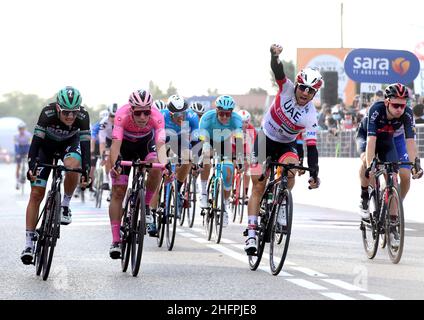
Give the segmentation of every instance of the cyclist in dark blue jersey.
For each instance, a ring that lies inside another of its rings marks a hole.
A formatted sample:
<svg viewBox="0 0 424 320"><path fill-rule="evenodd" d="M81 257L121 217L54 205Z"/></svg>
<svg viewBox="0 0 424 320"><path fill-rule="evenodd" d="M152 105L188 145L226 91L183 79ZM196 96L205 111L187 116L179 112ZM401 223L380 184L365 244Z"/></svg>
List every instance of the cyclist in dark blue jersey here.
<svg viewBox="0 0 424 320"><path fill-rule="evenodd" d="M362 158L366 165L367 170L361 170L361 202L360 206L362 218L366 219L369 218L368 201L368 188L369 180L366 176L366 171L369 172L372 161L376 155L382 161L399 161L402 154L398 155L398 153L394 139L394 133L403 126L405 134L406 148L409 159L414 159L414 165L411 170L413 179L421 178L423 174L420 164L420 160L417 156L417 150L414 138L415 134L415 129L412 111L410 108L406 108L408 96L408 92L406 87L399 83L395 83L388 86L385 90L385 97L384 101L379 101L373 104L369 111L367 123L361 123L358 132L357 141L359 152L364 151Z"/></svg>

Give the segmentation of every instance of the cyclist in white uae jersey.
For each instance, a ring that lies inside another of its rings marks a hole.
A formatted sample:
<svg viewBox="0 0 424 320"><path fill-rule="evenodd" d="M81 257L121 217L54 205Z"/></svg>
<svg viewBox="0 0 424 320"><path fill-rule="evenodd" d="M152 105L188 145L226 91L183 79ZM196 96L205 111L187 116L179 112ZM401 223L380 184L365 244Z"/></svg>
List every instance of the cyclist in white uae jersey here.
<svg viewBox="0 0 424 320"><path fill-rule="evenodd" d="M258 156L271 157L273 161L299 164L296 142L296 138L303 130L307 147L308 167L312 169L311 177L308 181L311 189L319 187L318 170L318 152L316 146L317 117L315 107L311 101L323 83L322 77L318 70L309 68L302 70L298 73L294 84L285 76L283 64L279 59L279 55L282 51L282 47L278 45L271 45L271 65L279 90L269 110L265 113L262 124L263 132L259 132L255 142L251 160L255 169L251 170L253 186L248 208L248 229L245 250L248 255L253 255L256 251L256 228L258 221L258 215L260 203L267 180L259 181L262 170L258 162ZM294 185L295 173L289 173L288 186L291 190ZM278 221L283 227L284 217L279 214ZM265 146L266 150L258 150Z"/></svg>

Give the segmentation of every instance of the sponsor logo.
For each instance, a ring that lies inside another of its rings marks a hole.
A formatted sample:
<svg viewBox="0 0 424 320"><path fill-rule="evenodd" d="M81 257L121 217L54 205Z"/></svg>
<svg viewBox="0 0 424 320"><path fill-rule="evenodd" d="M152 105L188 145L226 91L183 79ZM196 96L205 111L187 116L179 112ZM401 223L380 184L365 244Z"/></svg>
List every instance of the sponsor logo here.
<svg viewBox="0 0 424 320"><path fill-rule="evenodd" d="M402 57L401 57L399 58L398 58L393 61L392 62L392 67L395 72L401 75L403 75L407 73L410 67L410 61L407 60Z"/></svg>

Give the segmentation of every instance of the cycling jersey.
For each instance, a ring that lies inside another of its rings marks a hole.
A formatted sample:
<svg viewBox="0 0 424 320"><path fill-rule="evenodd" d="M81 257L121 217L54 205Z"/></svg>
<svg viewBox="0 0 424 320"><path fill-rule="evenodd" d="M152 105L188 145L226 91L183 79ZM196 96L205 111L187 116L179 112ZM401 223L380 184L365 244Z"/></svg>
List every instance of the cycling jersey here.
<svg viewBox="0 0 424 320"><path fill-rule="evenodd" d="M294 84L290 80L285 77L283 80L276 80L279 88L279 90L274 100L269 109L265 114L262 123L263 130L266 136L277 142L284 143L294 142L299 133L305 130L305 140L307 145L316 145L317 135L317 117L315 107L311 101L304 106L299 106L296 101Z"/></svg>
<svg viewBox="0 0 424 320"><path fill-rule="evenodd" d="M242 126L243 124L241 116L234 112L232 114L227 124L222 124L218 119L216 110L208 110L202 117L200 121L200 131L199 140L205 140L210 139L210 141L219 142L225 141L230 138L234 135L237 137L242 137Z"/></svg>
<svg viewBox="0 0 424 320"><path fill-rule="evenodd" d="M34 134L29 153L29 160L31 165L33 165L40 149L41 148L50 150L61 149L65 146L69 145L75 141L79 141L82 157L82 167L85 168L90 162L90 121L88 112L82 107L78 113L73 124L68 126L60 120L59 115L56 109L56 103L51 103L42 109L39 119L35 127Z"/></svg>
<svg viewBox="0 0 424 320"><path fill-rule="evenodd" d="M98 135L99 139L99 143L104 143L108 146L110 146L110 143L112 139L113 125L113 121L111 122L109 121L109 117L105 117L100 121L99 126L99 133Z"/></svg>
<svg viewBox="0 0 424 320"><path fill-rule="evenodd" d="M245 155L251 154L250 153L253 148L252 148L256 139L257 133L255 128L250 122L243 133L243 151ZM235 139L232 139L232 143L233 153L234 155L236 152L236 143Z"/></svg>
<svg viewBox="0 0 424 320"><path fill-rule="evenodd" d="M91 139L94 139L96 143L96 145L99 141L100 122L101 121L97 121L91 128Z"/></svg>
<svg viewBox="0 0 424 320"><path fill-rule="evenodd" d="M154 138L156 143L165 143L166 137L164 127L164 120L163 116L160 111L156 108L151 108L151 113L150 118L146 125L142 128L137 125L134 121L131 111L131 107L128 103L117 110L115 116L114 125L112 133L112 138L120 141L125 140L132 142L136 142L141 139L149 135L152 130L154 134Z"/></svg>
<svg viewBox="0 0 424 320"><path fill-rule="evenodd" d="M197 142L198 140L199 119L196 113L190 109L185 111L185 119L182 126L179 125L172 120L170 110L164 109L160 111L164 117L166 133L166 142L170 141L171 137L176 135L180 137L184 137L192 142Z"/></svg>
<svg viewBox="0 0 424 320"><path fill-rule="evenodd" d="M19 133L14 136L15 150L15 154L18 155L25 155L28 153L31 142L32 134L26 130L22 133L23 134Z"/></svg>
<svg viewBox="0 0 424 320"><path fill-rule="evenodd" d="M390 120L387 118L387 114L386 107L383 101L378 101L372 105L370 109L368 114L367 133L368 136L376 136L378 140L382 140L389 139L393 138L395 131L403 125L406 139L414 138L415 128L412 110L409 108L405 108L405 112L403 114L400 118L395 118Z"/></svg>

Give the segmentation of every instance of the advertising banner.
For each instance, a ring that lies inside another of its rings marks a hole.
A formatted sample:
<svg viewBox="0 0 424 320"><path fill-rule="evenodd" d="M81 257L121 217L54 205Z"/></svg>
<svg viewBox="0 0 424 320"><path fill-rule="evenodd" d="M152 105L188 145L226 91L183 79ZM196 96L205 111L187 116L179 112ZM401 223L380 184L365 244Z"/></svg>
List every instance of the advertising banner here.
<svg viewBox="0 0 424 320"><path fill-rule="evenodd" d="M414 81L420 70L420 65L417 57L412 53L408 51L400 50L363 49L355 49L350 52L345 59L344 66L345 71L349 78L357 82L377 83L388 84L398 82L402 83L406 85Z"/></svg>

